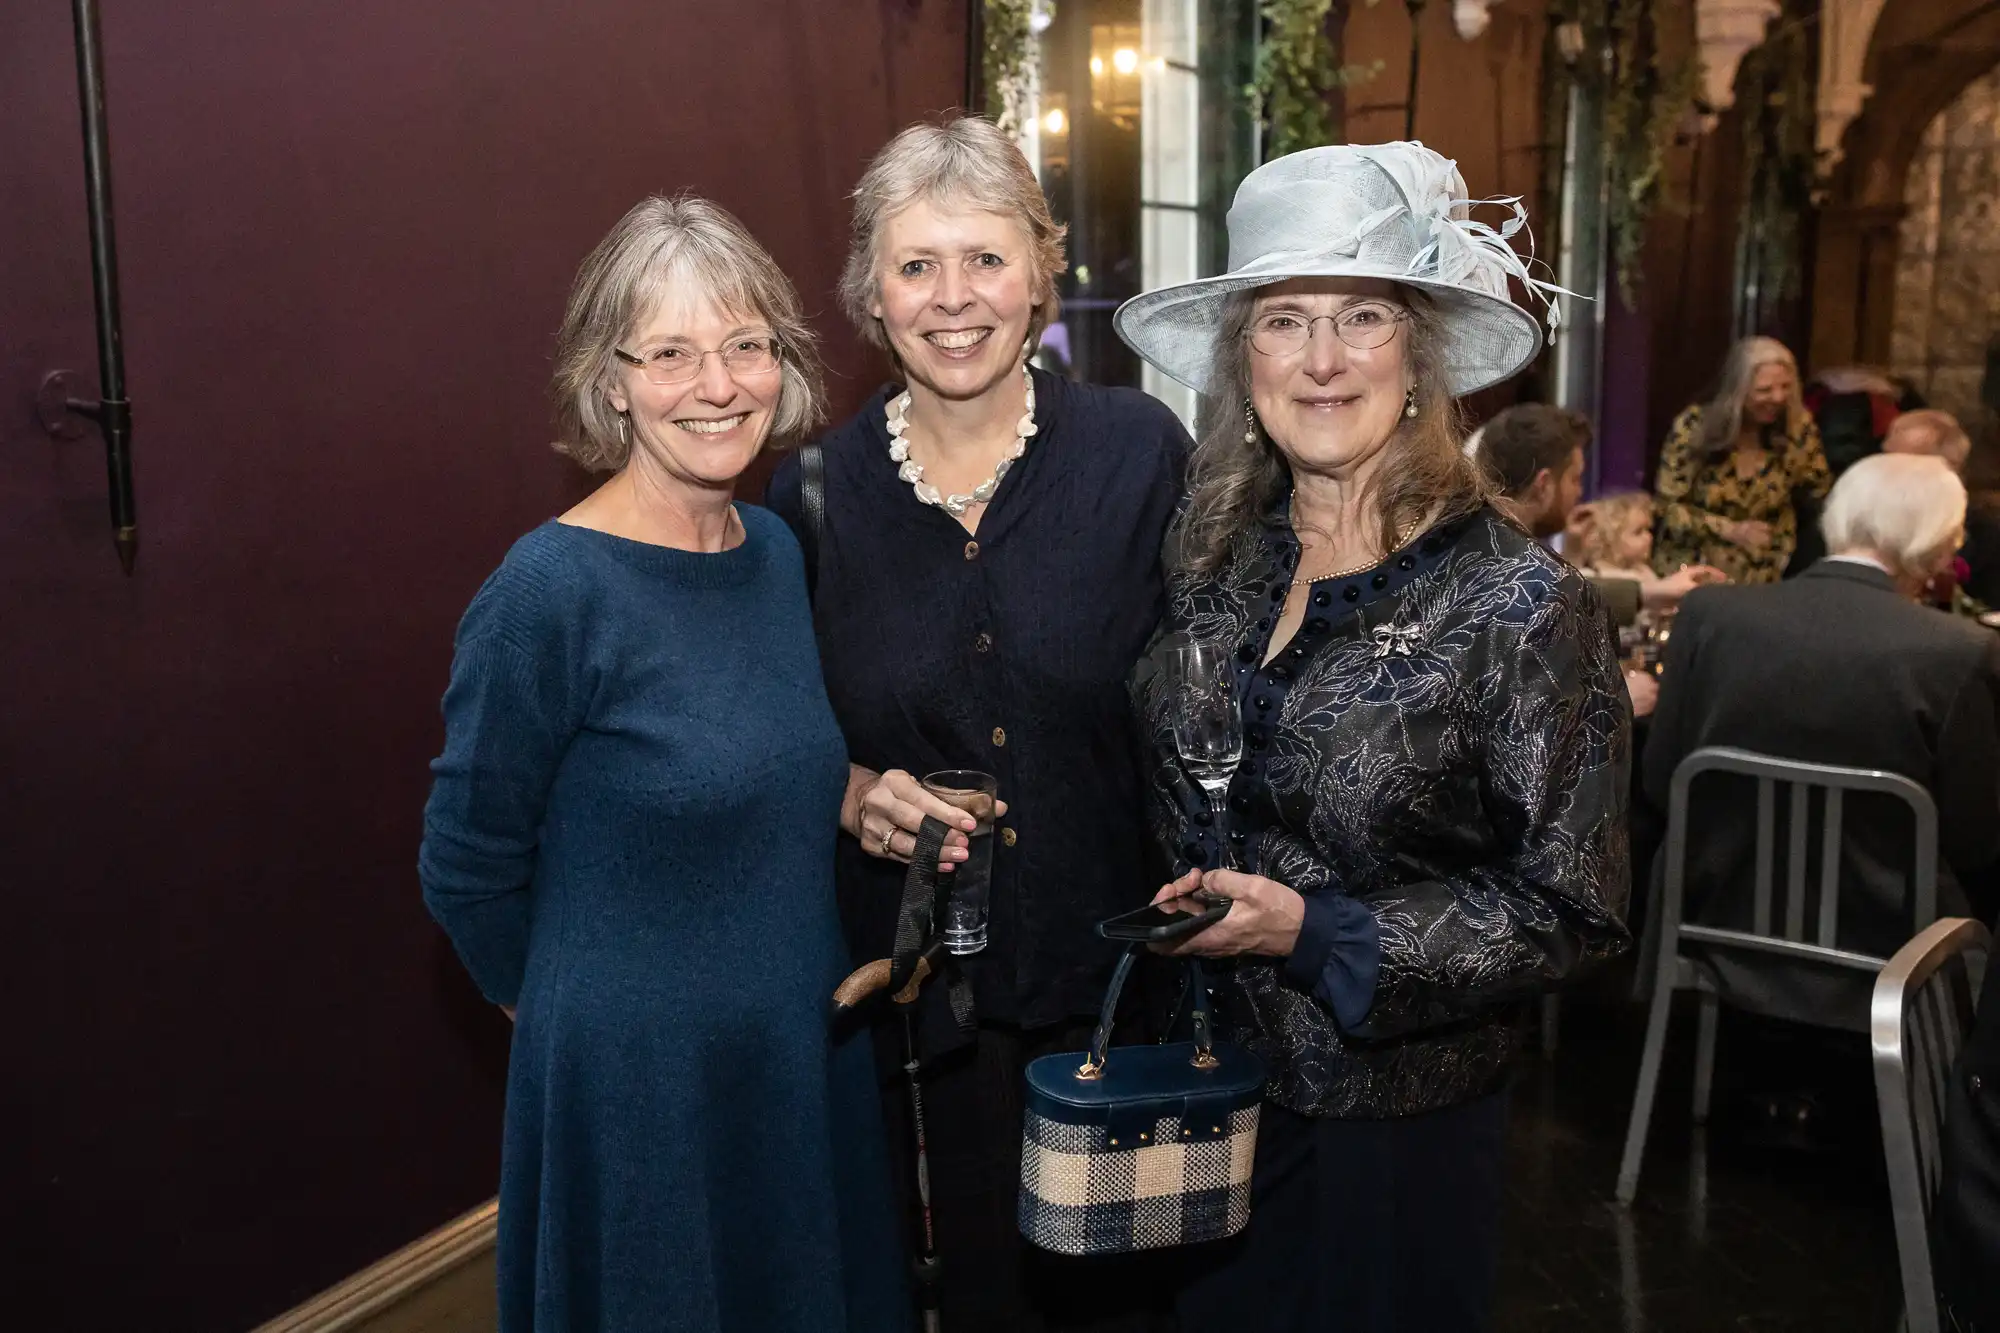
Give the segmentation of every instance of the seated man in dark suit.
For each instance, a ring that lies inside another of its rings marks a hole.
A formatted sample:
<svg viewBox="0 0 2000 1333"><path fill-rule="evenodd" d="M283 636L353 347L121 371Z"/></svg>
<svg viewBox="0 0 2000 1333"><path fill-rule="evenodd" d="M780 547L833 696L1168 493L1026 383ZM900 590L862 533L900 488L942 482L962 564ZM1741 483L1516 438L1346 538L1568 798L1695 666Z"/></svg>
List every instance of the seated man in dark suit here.
<svg viewBox="0 0 2000 1333"><path fill-rule="evenodd" d="M1830 554L1796 579L1775 585L1701 588L1686 597L1667 646L1660 699L1644 759L1645 791L1664 810L1674 768L1696 748L1728 746L1809 762L1886 770L1908 776L1931 792L1939 813L1939 911L1964 915L1970 907L1965 891L2000 858L2000 633L1919 605L1912 599L1960 545L1966 501L1963 485L1947 466L1933 458L1879 455L1860 460L1838 480L1826 504L1823 524ZM1906 807L1863 793L1845 801L1838 944L1886 959L1910 937L1913 926L1906 882L1913 831ZM1691 800L1686 910L1690 919L1730 928L1749 926L1756 805L1749 780L1715 775L1696 783ZM1750 1009L1854 1027L1865 1026L1868 977L1857 973L1854 985L1815 973L1778 974L1766 963L1745 970L1738 955L1718 953L1713 962L1731 1000ZM1786 843L1780 802L1779 856Z"/></svg>

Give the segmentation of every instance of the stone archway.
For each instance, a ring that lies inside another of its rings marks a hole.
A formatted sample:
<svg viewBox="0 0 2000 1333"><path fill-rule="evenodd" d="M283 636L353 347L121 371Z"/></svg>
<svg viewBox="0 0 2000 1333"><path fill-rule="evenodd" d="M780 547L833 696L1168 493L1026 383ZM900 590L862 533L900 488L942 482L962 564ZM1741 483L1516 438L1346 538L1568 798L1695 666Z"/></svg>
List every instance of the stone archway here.
<svg viewBox="0 0 2000 1333"><path fill-rule="evenodd" d="M1810 364L1822 367L1853 363L1886 364L1891 359L1897 270L1908 173L1931 124L1969 85L2000 63L2000 0L1898 0L1882 9L1868 45L1862 84L1847 80L1849 100L1860 99L1854 88L1872 85L1872 92L1838 141L1842 154L1831 177L1819 221L1814 262Z"/></svg>
<svg viewBox="0 0 2000 1333"><path fill-rule="evenodd" d="M1993 419L1981 396L1990 345L2000 328L2000 65L1969 84L1929 125L1908 171L1905 189L1906 213L1900 229L1889 367L1912 383L1932 405L1950 411L1980 439L1991 436Z"/></svg>

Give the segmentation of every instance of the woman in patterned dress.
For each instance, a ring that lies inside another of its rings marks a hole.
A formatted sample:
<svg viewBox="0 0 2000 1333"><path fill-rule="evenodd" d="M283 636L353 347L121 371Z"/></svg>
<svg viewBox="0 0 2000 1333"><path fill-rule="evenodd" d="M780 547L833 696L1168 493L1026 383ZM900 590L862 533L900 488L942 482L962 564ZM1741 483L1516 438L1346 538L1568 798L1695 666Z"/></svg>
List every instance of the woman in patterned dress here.
<svg viewBox="0 0 2000 1333"><path fill-rule="evenodd" d="M1505 295L1526 269L1499 232L1466 225L1467 192L1454 164L1417 144L1313 149L1276 160L1248 176L1230 213L1232 272L1137 298L1119 313L1120 333L1155 366L1211 396L1185 508L1170 542L1167 621L1135 680L1135 701L1153 748L1153 824L1180 872L1156 902L1204 889L1232 900L1227 914L1177 949L1215 959L1217 1018L1268 1067L1247 1231L1193 1256L1179 1311L1186 1332L1486 1329L1497 1250L1506 1079L1533 996L1626 943L1628 708L1602 604L1583 576L1492 509L1485 480L1463 453L1455 399L1519 372L1541 344L1537 322ZM1232 654L1246 745L1218 818L1177 758L1173 730L1177 641L1220 643Z"/></svg>
<svg viewBox="0 0 2000 1333"><path fill-rule="evenodd" d="M1737 342L1727 357L1718 394L1709 403L1688 406L1676 420L1662 451L1655 486L1661 512L1653 566L1664 574L1688 565L1715 565L1738 582L1776 582L1782 577L1798 543L1797 504L1800 496L1823 500L1832 482L1816 425L1802 403L1797 366L1791 352L1775 339L1755 337Z"/></svg>

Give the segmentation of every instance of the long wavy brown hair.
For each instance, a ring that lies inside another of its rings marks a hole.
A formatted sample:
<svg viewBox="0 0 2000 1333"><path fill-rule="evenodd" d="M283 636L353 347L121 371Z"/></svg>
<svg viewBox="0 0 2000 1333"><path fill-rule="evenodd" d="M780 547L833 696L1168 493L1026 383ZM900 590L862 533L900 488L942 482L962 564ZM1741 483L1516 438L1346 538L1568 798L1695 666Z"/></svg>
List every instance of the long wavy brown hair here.
<svg viewBox="0 0 2000 1333"><path fill-rule="evenodd" d="M1259 420L1247 441L1244 405L1249 401L1251 377L1247 331L1255 309L1256 290L1234 294L1225 308L1212 383L1234 386L1230 397L1215 396L1206 402L1205 424L1192 459L1189 500L1176 527L1179 565L1190 574L1213 575L1225 565L1234 546L1290 486L1290 466ZM1417 416L1402 419L1369 491L1379 523L1377 539L1384 554L1394 550L1401 531L1428 518L1434 523L1475 511L1490 498L1490 483L1464 452L1464 421L1444 372L1445 324L1434 303L1423 293L1405 289L1399 293L1410 311L1405 352L1411 359Z"/></svg>
<svg viewBox="0 0 2000 1333"><path fill-rule="evenodd" d="M1797 437L1808 417L1802 398L1801 379L1794 354L1783 343L1770 337L1752 336L1733 343L1725 359L1715 395L1703 406L1699 429L1699 446L1703 456L1712 459L1726 456L1735 449L1743 424L1744 408L1758 369L1770 364L1784 365L1792 372L1792 387L1783 428L1789 437Z"/></svg>

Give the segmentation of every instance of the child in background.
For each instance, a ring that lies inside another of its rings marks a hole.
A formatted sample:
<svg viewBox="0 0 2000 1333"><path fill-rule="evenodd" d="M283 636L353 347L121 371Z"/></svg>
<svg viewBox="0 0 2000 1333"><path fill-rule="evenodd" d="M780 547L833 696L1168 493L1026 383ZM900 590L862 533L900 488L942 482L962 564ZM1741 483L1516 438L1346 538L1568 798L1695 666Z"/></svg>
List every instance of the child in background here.
<svg viewBox="0 0 2000 1333"><path fill-rule="evenodd" d="M1656 578L1651 566L1654 524L1652 495L1640 490L1611 494L1578 506L1572 513L1564 536L1563 553L1585 574L1600 578L1625 578L1652 584Z"/></svg>

